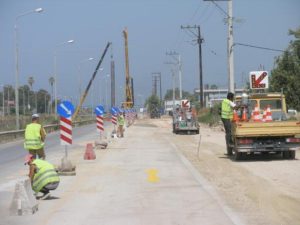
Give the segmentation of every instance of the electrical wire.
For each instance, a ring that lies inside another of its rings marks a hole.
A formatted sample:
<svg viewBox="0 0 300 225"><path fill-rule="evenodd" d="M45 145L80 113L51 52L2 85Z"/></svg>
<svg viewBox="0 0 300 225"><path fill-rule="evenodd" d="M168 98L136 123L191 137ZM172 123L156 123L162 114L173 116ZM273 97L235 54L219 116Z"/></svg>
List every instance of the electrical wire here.
<svg viewBox="0 0 300 225"><path fill-rule="evenodd" d="M282 50L270 48L258 46L248 44L240 43L234 43L233 47L235 45L241 45L242 46L254 48L268 50L273 51L284 52L284 50Z"/></svg>
<svg viewBox="0 0 300 225"><path fill-rule="evenodd" d="M214 3L215 5L222 13L226 15L227 18L231 18L230 17L227 12L214 1L212 1L213 5Z"/></svg>

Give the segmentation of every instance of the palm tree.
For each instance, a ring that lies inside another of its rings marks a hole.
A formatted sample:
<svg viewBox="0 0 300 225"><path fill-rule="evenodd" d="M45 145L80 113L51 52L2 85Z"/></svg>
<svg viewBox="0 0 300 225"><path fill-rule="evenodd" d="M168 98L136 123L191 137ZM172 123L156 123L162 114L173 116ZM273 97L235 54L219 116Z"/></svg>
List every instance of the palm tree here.
<svg viewBox="0 0 300 225"><path fill-rule="evenodd" d="M53 77L51 77L50 76L49 81L51 88L51 115L52 113L52 108L53 94L53 86L55 82L55 78Z"/></svg>

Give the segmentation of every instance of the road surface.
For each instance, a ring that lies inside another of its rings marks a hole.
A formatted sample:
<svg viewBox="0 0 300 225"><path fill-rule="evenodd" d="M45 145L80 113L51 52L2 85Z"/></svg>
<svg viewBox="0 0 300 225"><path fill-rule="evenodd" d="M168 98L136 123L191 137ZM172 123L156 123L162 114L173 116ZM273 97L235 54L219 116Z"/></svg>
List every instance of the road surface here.
<svg viewBox="0 0 300 225"><path fill-rule="evenodd" d="M0 224L52 224L58 225L95 224L113 224L148 225L161 224L165 225L204 224L299 224L300 218L300 193L299 189L300 181L300 165L299 160L284 160L271 156L256 157L242 162L235 162L225 156L224 133L218 129L214 129L201 125L200 135L176 135L172 133L170 118L139 120L125 131L125 138L117 139L108 139L109 143L108 149L104 150L96 149L97 160L89 161L83 160L83 154L87 143L92 143L98 139L94 126L88 126L78 129L79 136L70 150L70 159L76 164L77 175L70 177L61 177L61 182L59 188L52 192L52 199L39 201L39 211L33 215L21 216L10 216L8 210L16 180L24 178L28 170L22 163L22 157L12 158L1 167L0 174L2 178L0 186ZM55 164L59 164L63 152L54 133L53 141L47 149L48 160ZM8 148L22 144L18 142L7 144Z"/></svg>

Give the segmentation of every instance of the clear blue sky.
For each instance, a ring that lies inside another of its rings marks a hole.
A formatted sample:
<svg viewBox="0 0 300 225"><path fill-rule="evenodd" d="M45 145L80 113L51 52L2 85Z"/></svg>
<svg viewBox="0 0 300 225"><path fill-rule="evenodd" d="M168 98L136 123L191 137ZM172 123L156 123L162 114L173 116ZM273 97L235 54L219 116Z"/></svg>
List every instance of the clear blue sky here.
<svg viewBox="0 0 300 225"><path fill-rule="evenodd" d="M172 88L170 66L163 63L172 59L165 55L166 51L174 50L181 54L183 65L183 89L191 92L199 86L198 46L192 43L193 37L188 33L180 29L180 25L200 25L202 36L205 41L202 46L203 54L203 74L204 84L216 84L223 87L227 87L227 57L226 50L227 26L224 22L225 14L211 2L199 0L59 0L0 0L0 84L15 84L14 27L16 16L39 7L43 8L45 12L38 14L32 14L22 17L18 20L19 34L20 85L26 84L29 76L33 76L35 80L34 89L44 88L50 92L49 77L53 75L54 67L54 51L57 50L58 95L78 98L79 80L78 66L81 65L82 88L85 88L96 66L105 46L108 41L113 42L113 51L116 67L117 85L117 95L119 97L125 82L124 44L122 30L127 26L129 34L130 75L134 78L136 99L140 101L151 95L152 85L151 72L162 72L162 91ZM233 0L233 14L237 21L234 25L234 42L238 42L277 49L285 49L293 38L287 34L289 29L297 29L300 25L300 0ZM235 68L235 81L239 87L247 78L249 71L257 70L261 64L268 72L274 67L274 59L279 53L240 46L236 46L234 50ZM97 80L94 87L94 104L104 103L105 77L110 71L110 50L102 66L104 70L97 74ZM75 39L74 44L55 47L70 39ZM227 3L218 1L218 5L227 11ZM93 56L94 61L81 63L79 62ZM90 96L87 101L92 101Z"/></svg>

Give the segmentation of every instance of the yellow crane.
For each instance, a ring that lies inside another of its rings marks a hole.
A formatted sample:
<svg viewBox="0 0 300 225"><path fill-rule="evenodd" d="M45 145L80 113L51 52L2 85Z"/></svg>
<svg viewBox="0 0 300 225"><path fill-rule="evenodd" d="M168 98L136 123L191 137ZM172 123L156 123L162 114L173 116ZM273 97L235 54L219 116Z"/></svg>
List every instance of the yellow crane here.
<svg viewBox="0 0 300 225"><path fill-rule="evenodd" d="M73 114L72 118L73 122L77 116L78 115L81 108L90 88L94 79L95 79L96 75L105 56L108 49L111 44L112 43L108 42L102 55L91 78L82 96L81 97L80 101L76 109L74 114Z"/></svg>
<svg viewBox="0 0 300 225"><path fill-rule="evenodd" d="M125 91L126 99L124 103L123 102L123 107L126 108L132 108L133 106L133 94L131 84L131 80L129 70L129 64L128 47L128 32L126 27L123 31L124 38L125 44L125 55L126 77L126 81L125 85L126 90Z"/></svg>

